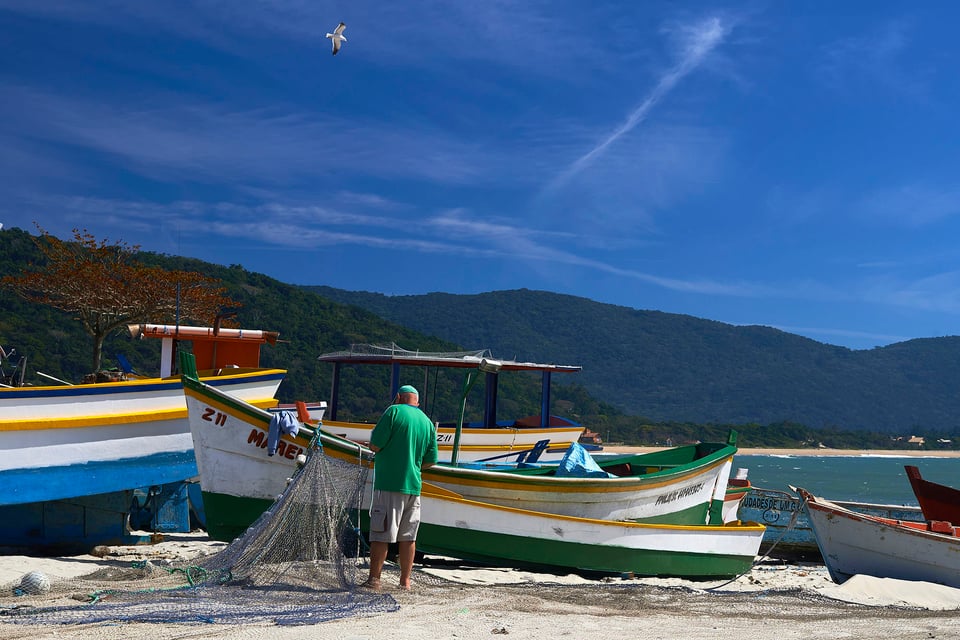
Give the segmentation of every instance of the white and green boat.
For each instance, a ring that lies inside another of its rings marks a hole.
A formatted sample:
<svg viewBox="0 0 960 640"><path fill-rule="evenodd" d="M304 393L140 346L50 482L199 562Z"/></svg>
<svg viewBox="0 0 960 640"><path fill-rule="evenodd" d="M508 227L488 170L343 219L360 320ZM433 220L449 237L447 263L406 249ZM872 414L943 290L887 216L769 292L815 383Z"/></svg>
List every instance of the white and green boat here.
<svg viewBox="0 0 960 640"><path fill-rule="evenodd" d="M557 465L496 467L437 465L424 471L424 481L473 501L551 514L601 520L628 520L651 524L691 525L722 524L721 509L735 447L732 441L727 443L703 443L644 454L605 457L597 463L607 471L607 477L557 477ZM279 436L275 456L266 455L272 414L185 375L183 380L209 535L215 539L230 540L244 531L277 497L295 470L297 457L307 452L314 431L303 429L296 435ZM361 445L320 431L316 441L328 456L366 466L372 466L372 451Z"/></svg>
<svg viewBox="0 0 960 640"><path fill-rule="evenodd" d="M610 521L549 514L467 500L457 494L425 484L421 497L422 521L417 540L418 551L493 565L572 570L606 573L631 573L638 576L705 578L734 577L749 571L758 551L765 527L754 523L732 523L724 525L676 525Z"/></svg>

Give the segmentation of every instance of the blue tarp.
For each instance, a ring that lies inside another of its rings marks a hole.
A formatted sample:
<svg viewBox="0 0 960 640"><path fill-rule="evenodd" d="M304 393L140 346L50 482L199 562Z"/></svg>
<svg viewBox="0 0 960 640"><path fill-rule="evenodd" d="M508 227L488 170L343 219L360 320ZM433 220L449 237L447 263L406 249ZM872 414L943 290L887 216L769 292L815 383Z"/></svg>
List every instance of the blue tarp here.
<svg viewBox="0 0 960 640"><path fill-rule="evenodd" d="M574 442L570 446L559 463L556 473L556 477L613 477L602 469L587 451L587 450L578 443Z"/></svg>

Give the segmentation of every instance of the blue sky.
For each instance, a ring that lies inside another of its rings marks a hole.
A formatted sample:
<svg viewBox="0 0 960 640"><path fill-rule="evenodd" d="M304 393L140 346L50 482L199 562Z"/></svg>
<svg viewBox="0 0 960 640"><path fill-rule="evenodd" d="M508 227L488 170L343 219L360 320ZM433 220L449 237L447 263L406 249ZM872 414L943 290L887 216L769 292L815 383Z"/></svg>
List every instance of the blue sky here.
<svg viewBox="0 0 960 640"><path fill-rule="evenodd" d="M287 282L396 294L469 293L518 288L547 290L640 309L653 309L739 324L768 325L820 341L860 349L911 339L960 334L960 137L960 43L955 34L960 7L948 2L764 2L750 3L458 1L373 2L174 0L165 3L118 0L0 0L0 223L35 232L34 222L65 239L75 227L154 251L243 266ZM342 19L348 40L335 58L324 35Z"/></svg>

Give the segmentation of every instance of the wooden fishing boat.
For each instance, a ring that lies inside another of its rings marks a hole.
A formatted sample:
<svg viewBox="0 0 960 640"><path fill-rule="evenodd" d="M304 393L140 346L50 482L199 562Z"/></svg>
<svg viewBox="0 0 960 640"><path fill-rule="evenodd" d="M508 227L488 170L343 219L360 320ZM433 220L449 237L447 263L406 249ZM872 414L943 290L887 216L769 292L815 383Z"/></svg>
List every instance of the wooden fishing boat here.
<svg viewBox="0 0 960 640"><path fill-rule="evenodd" d="M911 465L905 465L905 469L913 491L918 501L924 518L929 521L945 521L960 526L960 490L923 479L918 468Z"/></svg>
<svg viewBox="0 0 960 640"><path fill-rule="evenodd" d="M277 404L274 396L286 371L258 366L261 344L277 342L276 332L218 328L154 325L130 325L132 337L159 339L161 350L160 376L123 375L114 381L73 385L0 387L0 482L5 489L0 494L0 544L14 546L28 545L36 547L130 542L128 520L134 490L169 486L198 476L180 376L172 371L176 342L191 341L204 381L212 387L265 408ZM184 488L178 515L160 530L189 530L190 525Z"/></svg>
<svg viewBox="0 0 960 640"><path fill-rule="evenodd" d="M339 391L344 367L361 366L390 367L389 397L383 400L388 404L401 384L401 372L406 380L422 380L420 406L436 422L439 460L447 462L490 460L506 461L524 454L544 440L548 444L538 452L539 460L556 462L564 455L570 444L579 440L585 428L571 420L550 414L551 381L553 374L579 372L580 366L494 360L488 350L453 352L429 352L405 350L395 345L382 346L361 344L352 346L349 350L323 354L318 360L333 364L332 392L323 427L327 432L367 445L374 424L339 420L340 404ZM431 391L439 374L457 373L466 372L462 402L466 404L468 391L483 373L484 377L483 419L475 422L462 422L453 416L435 416ZM541 374L540 414L504 420L497 419L499 375L507 372L529 372Z"/></svg>
<svg viewBox="0 0 960 640"><path fill-rule="evenodd" d="M739 514L739 510L743 500L752 491L752 486L748 477L748 470L744 468L740 468L735 475L728 480L724 496L722 510L722 520L724 523L733 522L740 519Z"/></svg>
<svg viewBox="0 0 960 640"><path fill-rule="evenodd" d="M829 575L834 582L842 583L854 575L860 574L883 578L889 578L937 583L953 587L960 587L960 539L957 535L958 529L945 521L911 522L860 514L813 495L802 489L796 489L802 499Z"/></svg>
<svg viewBox="0 0 960 640"><path fill-rule="evenodd" d="M750 570L762 539L763 527L755 523L719 525L675 525L609 521L543 513L467 500L457 494L425 483L421 499L422 517L417 543L418 551L498 566L512 566L608 573L630 573L639 576L714 578L738 576Z"/></svg>
<svg viewBox="0 0 960 640"><path fill-rule="evenodd" d="M465 462L463 467L440 463L424 471L423 480L471 500L547 513L601 519L689 525L721 522L721 509L732 459L736 451L734 433L728 443L704 443L637 455L609 456L599 463L602 468L621 474L602 477L558 477L556 465L483 465ZM294 470L297 457L306 453L311 439L303 433L282 435L275 456L267 456L271 414L184 374L183 382L199 471L208 532L214 539L229 540L245 530L275 499ZM372 453L364 446L321 431L318 439L326 455L360 465L372 466Z"/></svg>
<svg viewBox="0 0 960 640"><path fill-rule="evenodd" d="M761 552L775 558L821 561L821 553L808 516L803 509L803 502L796 494L785 491L753 486L748 494L742 498L736 514L740 520L760 522L766 526L766 532L761 547ZM831 502L855 513L884 518L918 522L925 520L918 506L885 504L835 500Z"/></svg>

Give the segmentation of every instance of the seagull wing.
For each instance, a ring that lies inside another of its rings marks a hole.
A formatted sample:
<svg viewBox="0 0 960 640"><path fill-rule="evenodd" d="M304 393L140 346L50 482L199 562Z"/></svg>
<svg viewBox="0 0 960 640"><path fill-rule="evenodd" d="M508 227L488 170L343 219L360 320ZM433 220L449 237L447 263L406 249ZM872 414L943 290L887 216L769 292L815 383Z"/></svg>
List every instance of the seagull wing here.
<svg viewBox="0 0 960 640"><path fill-rule="evenodd" d="M339 38L334 37L332 40L332 55L336 55L340 49L341 43Z"/></svg>
<svg viewBox="0 0 960 640"><path fill-rule="evenodd" d="M337 35L341 35L344 30L346 26L344 22L340 22L336 28L335 27L334 33Z"/></svg>

